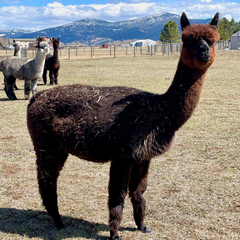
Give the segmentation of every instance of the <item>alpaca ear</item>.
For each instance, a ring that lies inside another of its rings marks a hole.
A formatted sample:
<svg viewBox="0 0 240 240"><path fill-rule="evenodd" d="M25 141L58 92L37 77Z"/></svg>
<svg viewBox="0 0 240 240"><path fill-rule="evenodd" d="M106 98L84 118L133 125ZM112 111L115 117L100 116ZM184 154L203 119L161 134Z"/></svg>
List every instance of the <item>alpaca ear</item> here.
<svg viewBox="0 0 240 240"><path fill-rule="evenodd" d="M218 25L219 17L219 13L217 12L212 20L211 19L210 25L217 26Z"/></svg>
<svg viewBox="0 0 240 240"><path fill-rule="evenodd" d="M181 17L180 20L181 27L182 31L188 26L190 26L190 23L185 13L186 12L183 12Z"/></svg>

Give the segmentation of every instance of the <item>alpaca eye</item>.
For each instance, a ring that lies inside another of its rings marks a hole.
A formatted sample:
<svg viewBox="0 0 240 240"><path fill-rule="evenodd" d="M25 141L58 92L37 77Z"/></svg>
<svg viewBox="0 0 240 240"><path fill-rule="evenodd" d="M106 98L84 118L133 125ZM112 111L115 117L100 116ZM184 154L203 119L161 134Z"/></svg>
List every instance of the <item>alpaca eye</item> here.
<svg viewBox="0 0 240 240"><path fill-rule="evenodd" d="M209 47L213 47L214 43L214 41L209 41L207 42L209 46Z"/></svg>

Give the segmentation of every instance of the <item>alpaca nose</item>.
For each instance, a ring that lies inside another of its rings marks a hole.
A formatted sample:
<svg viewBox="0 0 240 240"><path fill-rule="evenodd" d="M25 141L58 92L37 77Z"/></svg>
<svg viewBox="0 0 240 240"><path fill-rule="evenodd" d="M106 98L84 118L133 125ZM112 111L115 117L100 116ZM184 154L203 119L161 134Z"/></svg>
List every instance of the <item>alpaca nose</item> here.
<svg viewBox="0 0 240 240"><path fill-rule="evenodd" d="M207 45L206 41L202 40L200 40L198 44L199 44L198 48L198 52L197 55L199 61L203 62L208 61L208 60L210 57L210 53L208 43Z"/></svg>

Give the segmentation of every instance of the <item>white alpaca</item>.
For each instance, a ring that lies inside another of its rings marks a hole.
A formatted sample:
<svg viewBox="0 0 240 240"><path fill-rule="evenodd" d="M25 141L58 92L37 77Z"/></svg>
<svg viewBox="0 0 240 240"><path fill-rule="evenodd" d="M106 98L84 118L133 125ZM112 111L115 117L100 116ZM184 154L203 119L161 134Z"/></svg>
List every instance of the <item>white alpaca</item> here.
<svg viewBox="0 0 240 240"><path fill-rule="evenodd" d="M13 100L17 99L14 90L14 85L17 78L21 80L25 80L24 91L25 99L30 99L30 91L32 91L33 96L35 95L37 86L37 80L42 77L45 60L46 55L50 52L48 43L44 41L42 42L38 42L37 50L38 49L35 59L28 61L28 58L24 58L12 57L6 59L2 61L2 71L4 75L5 91L9 99Z"/></svg>

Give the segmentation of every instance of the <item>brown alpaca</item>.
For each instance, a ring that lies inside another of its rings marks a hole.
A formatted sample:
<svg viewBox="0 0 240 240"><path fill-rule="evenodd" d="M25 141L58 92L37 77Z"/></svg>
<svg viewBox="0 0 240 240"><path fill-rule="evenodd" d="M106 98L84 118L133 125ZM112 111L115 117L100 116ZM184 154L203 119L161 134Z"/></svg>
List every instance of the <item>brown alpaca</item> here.
<svg viewBox="0 0 240 240"><path fill-rule="evenodd" d="M32 139L37 158L37 167L39 190L45 207L54 220L57 227L62 228L63 224L60 217L57 204L57 179L69 153L82 159L100 163L111 161L108 204L109 208L110 239L120 239L118 232L122 216L124 200L128 192L132 202L135 222L139 230L150 233L151 229L144 225L145 209L146 204L143 195L147 188L147 182L149 165L152 158L161 154L169 149L175 133L192 115L198 102L207 70L213 62L216 54L215 43L220 37L216 27L218 22L219 14L217 13L209 25L195 25L191 26L184 12L181 19L183 47L175 76L172 83L167 92L161 95L151 93L128 87L96 87L78 84L58 87L37 93L31 100L28 107L27 116L28 129Z"/></svg>
<svg viewBox="0 0 240 240"><path fill-rule="evenodd" d="M60 67L60 62L58 54L59 44L60 44L60 40L59 38L57 39L52 38L52 40L51 40L53 43L54 53L53 55L49 54L46 57L46 59L43 74L43 81L45 85L47 82L47 70L49 70L50 85L53 85L53 83L58 84L58 75Z"/></svg>

